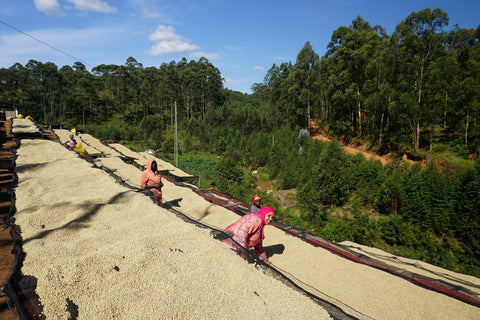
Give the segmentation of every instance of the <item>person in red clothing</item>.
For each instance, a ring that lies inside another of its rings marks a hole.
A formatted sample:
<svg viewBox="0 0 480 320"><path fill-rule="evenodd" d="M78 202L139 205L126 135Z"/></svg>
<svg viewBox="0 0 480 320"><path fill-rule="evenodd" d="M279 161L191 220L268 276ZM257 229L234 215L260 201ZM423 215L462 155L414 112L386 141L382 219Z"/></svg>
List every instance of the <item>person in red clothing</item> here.
<svg viewBox="0 0 480 320"><path fill-rule="evenodd" d="M250 208L250 213L256 213L261 209L260 207L261 201L261 197L258 195L254 195L252 198L252 206Z"/></svg>
<svg viewBox="0 0 480 320"><path fill-rule="evenodd" d="M273 208L269 206L265 206L256 213L250 213L243 216L236 222L225 228L224 232L232 237L223 241L230 244L235 252L244 258L247 258L246 253L250 248L254 248L258 258L266 263L270 264L263 247L264 231L264 227L272 222L276 213Z"/></svg>
<svg viewBox="0 0 480 320"><path fill-rule="evenodd" d="M152 201L158 205L162 206L162 192L161 188L163 187L163 183L161 180L161 175L157 169L157 162L152 158L148 158L146 168L143 172L142 170L140 187L146 190L146 191L150 191Z"/></svg>

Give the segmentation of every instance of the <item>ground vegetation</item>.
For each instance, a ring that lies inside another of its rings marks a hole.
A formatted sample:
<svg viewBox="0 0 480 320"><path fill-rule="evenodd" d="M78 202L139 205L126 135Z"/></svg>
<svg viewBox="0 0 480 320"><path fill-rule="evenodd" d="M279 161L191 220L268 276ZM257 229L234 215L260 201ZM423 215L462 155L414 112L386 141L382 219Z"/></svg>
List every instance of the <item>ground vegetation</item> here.
<svg viewBox="0 0 480 320"><path fill-rule="evenodd" d="M427 261L452 270L480 276L480 60L480 28L466 29L457 25L448 29L448 14L440 9L427 9L411 14L399 23L391 36L380 26L372 26L361 17L356 17L349 26L342 26L333 31L331 40L323 56L318 55L307 41L295 60L273 65L267 72L263 82L252 84L252 95L225 89L220 71L208 59L171 61L156 67L145 67L131 56L124 65L98 65L89 72L81 62L59 68L54 63L31 60L24 66L18 63L9 68L0 68L0 100L45 125L70 127L85 131L105 140L114 140L138 150L153 149L172 163L175 149L179 145L179 166L198 176L201 187L218 189L246 202L257 192L263 196L263 204L277 207L279 220L306 229L336 241L349 240L390 251L396 254ZM344 145L360 146L387 159L385 163L345 152ZM331 141L312 139L312 125ZM280 201L286 197L292 205L284 206ZM278 198L287 190L291 190L290 196Z"/></svg>

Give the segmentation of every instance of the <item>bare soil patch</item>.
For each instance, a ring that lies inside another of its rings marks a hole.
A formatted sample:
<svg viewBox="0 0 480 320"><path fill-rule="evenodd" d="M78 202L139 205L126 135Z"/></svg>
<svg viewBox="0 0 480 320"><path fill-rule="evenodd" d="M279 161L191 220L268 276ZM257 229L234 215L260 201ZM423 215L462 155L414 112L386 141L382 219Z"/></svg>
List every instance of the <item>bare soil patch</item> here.
<svg viewBox="0 0 480 320"><path fill-rule="evenodd" d="M391 159L387 156L381 156L375 153L369 152L365 150L365 145L359 146L351 146L343 144L342 145L345 151L349 154L353 155L361 153L367 160L376 160L380 161L384 165L389 163ZM327 142L332 139L316 125L314 121L311 121L310 129L311 138Z"/></svg>

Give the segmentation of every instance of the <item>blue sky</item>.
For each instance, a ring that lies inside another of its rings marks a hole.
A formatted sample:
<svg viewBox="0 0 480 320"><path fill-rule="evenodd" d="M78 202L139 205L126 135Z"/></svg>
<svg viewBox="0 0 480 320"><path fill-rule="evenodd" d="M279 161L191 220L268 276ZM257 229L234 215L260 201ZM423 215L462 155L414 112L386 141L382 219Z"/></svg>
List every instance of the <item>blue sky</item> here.
<svg viewBox="0 0 480 320"><path fill-rule="evenodd" d="M428 8L439 8L448 13L450 22L447 31L457 24L462 28L476 28L480 23L480 0L467 0L448 1L416 0L393 1L387 0L291 0L242 0L56 0L0 0L0 68L8 68L17 62L25 65L31 59L43 62L54 62L59 68L80 61L89 69L101 64L124 65L128 57L132 56L145 67L156 66L185 58L190 61L204 56L219 69L225 81L224 87L250 94L252 84L262 82L266 72L272 65L290 61L294 63L301 48L309 41L317 54L323 55L334 30L341 26L349 26L358 15L373 25L382 25L390 35L397 25L411 13Z"/></svg>

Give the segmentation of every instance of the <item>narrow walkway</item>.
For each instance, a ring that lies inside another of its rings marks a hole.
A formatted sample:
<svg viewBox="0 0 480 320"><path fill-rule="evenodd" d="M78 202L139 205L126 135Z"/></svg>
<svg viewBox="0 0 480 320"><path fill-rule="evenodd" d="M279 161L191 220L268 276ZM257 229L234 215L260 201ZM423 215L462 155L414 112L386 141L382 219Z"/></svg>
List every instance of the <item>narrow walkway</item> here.
<svg viewBox="0 0 480 320"><path fill-rule="evenodd" d="M12 253L14 246L14 242L10 233L11 228L6 220L9 214L11 205L11 197L9 191L13 178L12 163L13 165L13 156L12 149L16 148L16 144L11 133L11 121L0 121L0 320L9 320L18 318L15 308L3 291L5 285L12 269L15 257Z"/></svg>

